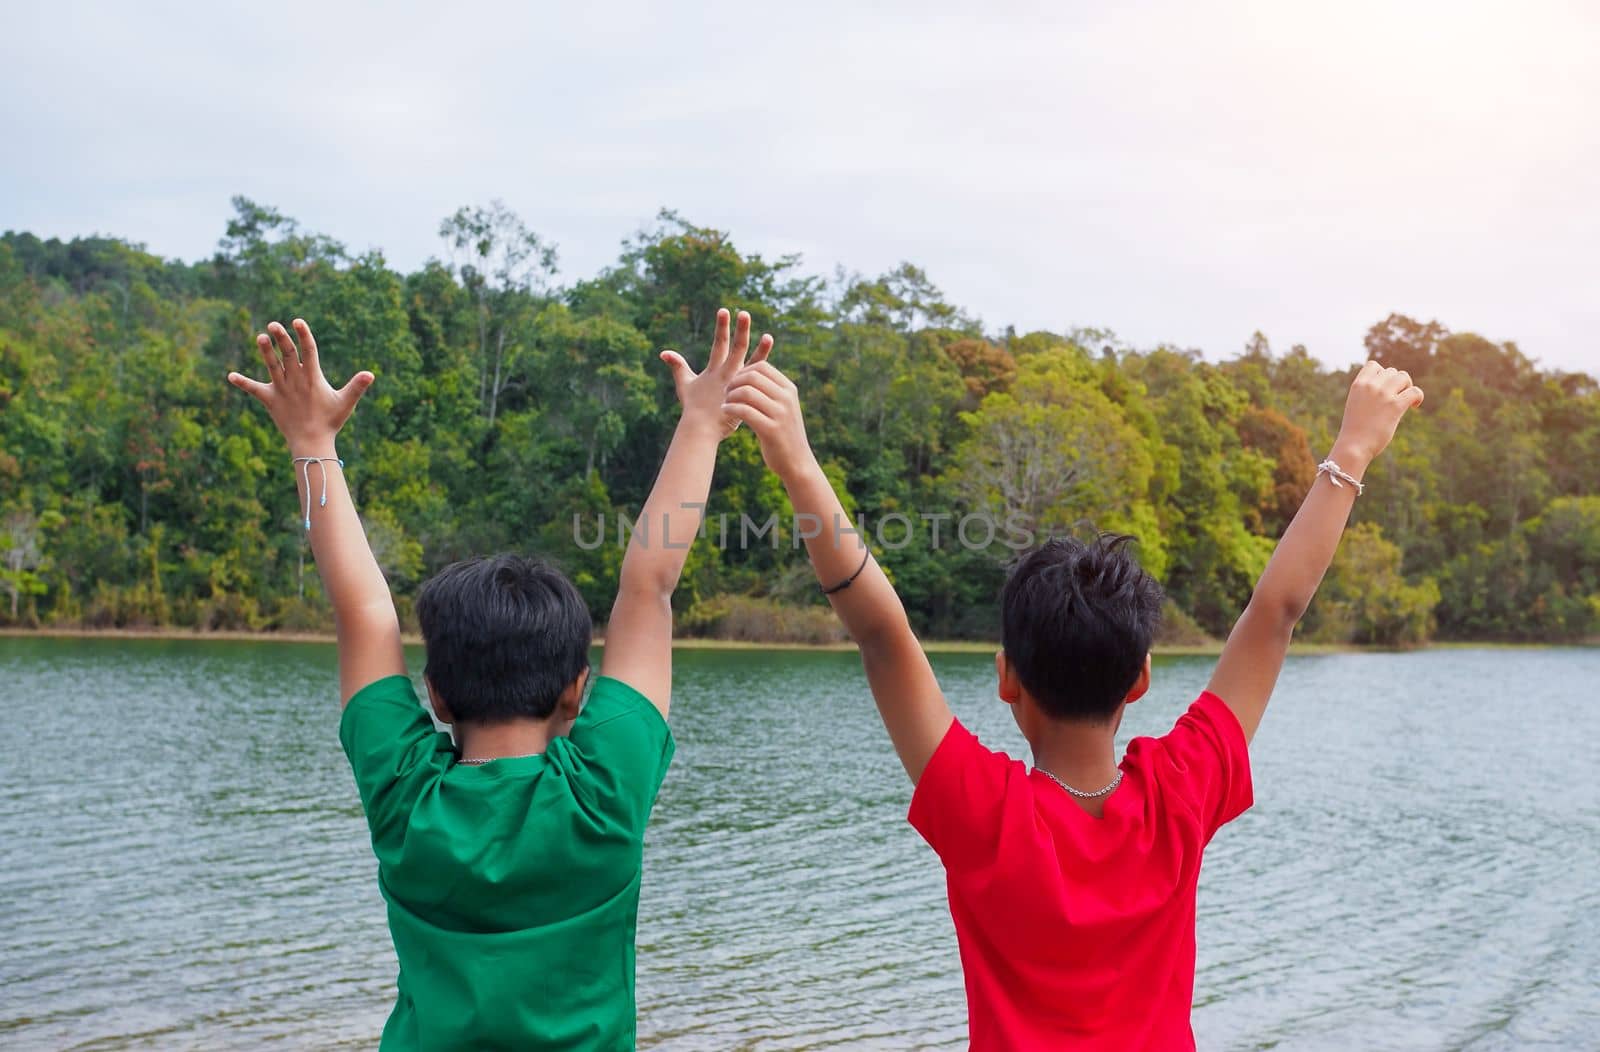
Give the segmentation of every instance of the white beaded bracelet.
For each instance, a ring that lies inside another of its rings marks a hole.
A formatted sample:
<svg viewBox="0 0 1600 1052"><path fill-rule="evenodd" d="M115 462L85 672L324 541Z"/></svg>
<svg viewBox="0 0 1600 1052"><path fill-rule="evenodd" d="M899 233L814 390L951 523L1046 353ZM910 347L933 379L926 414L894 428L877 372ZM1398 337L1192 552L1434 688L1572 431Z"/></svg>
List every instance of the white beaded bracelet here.
<svg viewBox="0 0 1600 1052"><path fill-rule="evenodd" d="M1326 459L1316 467L1317 475L1328 475L1331 483L1336 487L1342 487L1346 482L1355 489L1358 496L1364 494L1364 484L1344 470L1335 462L1330 459Z"/></svg>

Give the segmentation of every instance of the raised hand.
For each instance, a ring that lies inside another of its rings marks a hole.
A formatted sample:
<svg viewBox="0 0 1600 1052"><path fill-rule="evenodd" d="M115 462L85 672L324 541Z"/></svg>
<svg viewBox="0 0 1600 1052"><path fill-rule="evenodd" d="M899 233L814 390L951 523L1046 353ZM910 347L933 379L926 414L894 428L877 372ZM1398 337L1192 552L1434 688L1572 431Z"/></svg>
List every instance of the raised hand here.
<svg viewBox="0 0 1600 1052"><path fill-rule="evenodd" d="M228 373L228 382L256 398L265 406L295 456L320 456L331 451L333 440L375 378L370 371L360 371L337 391L327 381L321 369L316 342L308 325L299 318L292 323L299 341L298 347L283 324L272 321L267 332L257 336L257 346L270 378L265 384L235 372Z"/></svg>
<svg viewBox="0 0 1600 1052"><path fill-rule="evenodd" d="M372 372L358 372L342 389L331 388L320 367L315 339L303 319L293 321L299 347L284 326L274 321L256 342L270 379L267 384L230 372L228 382L253 396L266 407L297 461L318 460L320 499L313 500L310 463L298 463L295 475L315 563L334 614L338 640L341 700L346 702L364 686L386 676L404 674L405 666L398 620L385 578L371 552L334 448L334 438L374 379Z"/></svg>
<svg viewBox="0 0 1600 1052"><path fill-rule="evenodd" d="M768 361L753 361L738 372L729 386L723 410L730 418L749 424L760 441L763 460L785 483L816 462L806 434L796 385Z"/></svg>
<svg viewBox="0 0 1600 1052"><path fill-rule="evenodd" d="M657 476L638 520L641 528L632 535L620 569L617 598L608 623L602 674L621 680L649 699L665 717L670 709L672 678L672 595L679 582L690 544L701 528L719 441L737 428L739 421L723 411L728 385L744 365L749 346L750 316L742 311L730 336L730 312L719 310L710 354L704 370L696 374L676 351L663 351L659 357L670 367L683 410ZM772 346L771 336L762 336L752 360L763 363Z"/></svg>
<svg viewBox="0 0 1600 1052"><path fill-rule="evenodd" d="M705 369L697 375L680 354L672 350L661 351L660 358L671 368L677 395L686 417L693 415L716 422L721 437L725 437L739 427L740 419L724 412L725 395L732 380L746 364L751 321L748 312L740 311L730 339L730 314L725 308L718 312L713 342ZM772 348L774 338L764 333L749 360L750 364L765 362Z"/></svg>
<svg viewBox="0 0 1600 1052"><path fill-rule="evenodd" d="M1373 459L1388 446L1404 413L1423 402L1424 395L1407 373L1368 361L1359 372L1350 389L1339 433L1328 458L1337 469L1324 484L1319 476L1277 546L1224 647L1208 689L1223 700L1237 718L1247 742L1253 737L1275 686L1297 623L1306 611L1334 557L1353 504L1361 490L1360 479ZM1340 478L1352 479L1357 485L1341 485Z"/></svg>
<svg viewBox="0 0 1600 1052"><path fill-rule="evenodd" d="M1374 361L1368 361L1357 374L1349 393L1340 430L1334 448L1347 451L1361 463L1369 463L1385 449L1393 438L1400 420L1407 411L1422 404L1425 396L1422 389L1413 385L1410 375L1406 371L1383 367Z"/></svg>

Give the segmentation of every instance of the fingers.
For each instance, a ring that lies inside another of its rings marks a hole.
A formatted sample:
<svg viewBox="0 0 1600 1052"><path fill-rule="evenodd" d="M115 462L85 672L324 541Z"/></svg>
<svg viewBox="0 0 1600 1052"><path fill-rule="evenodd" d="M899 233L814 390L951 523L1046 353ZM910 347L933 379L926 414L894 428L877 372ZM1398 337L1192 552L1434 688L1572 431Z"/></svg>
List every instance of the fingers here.
<svg viewBox="0 0 1600 1052"><path fill-rule="evenodd" d="M744 365L749 345L749 338L751 326L751 317L747 311L739 311L735 323L731 352L725 364L732 369L736 369Z"/></svg>
<svg viewBox="0 0 1600 1052"><path fill-rule="evenodd" d="M1413 379L1407 371L1391 367L1385 367L1375 360L1368 360L1358 372L1354 384L1375 387L1378 391L1391 396L1399 395L1413 387Z"/></svg>
<svg viewBox="0 0 1600 1052"><path fill-rule="evenodd" d="M1385 371L1384 380L1384 389L1392 395L1397 395L1412 386L1412 381L1409 373L1403 370L1391 369Z"/></svg>
<svg viewBox="0 0 1600 1052"><path fill-rule="evenodd" d="M270 338L265 334L259 334L256 339L258 351L268 371L269 382L281 379L284 374L284 367Z"/></svg>
<svg viewBox="0 0 1600 1052"><path fill-rule="evenodd" d="M788 377L768 361L751 362L735 376L733 383L738 384L746 381L748 377L759 376L764 377L779 391L797 393L797 387Z"/></svg>
<svg viewBox="0 0 1600 1052"><path fill-rule="evenodd" d="M270 396L271 386L252 379L236 372L231 372L226 376L229 383L265 404Z"/></svg>
<svg viewBox="0 0 1600 1052"><path fill-rule="evenodd" d="M268 332L272 337L282 358L285 373L300 368L301 362L298 351L288 331L281 323L273 322L268 325Z"/></svg>
<svg viewBox="0 0 1600 1052"><path fill-rule="evenodd" d="M735 419L740 423L749 424L758 437L766 432L774 423L772 419L751 405L740 403L728 403L723 406L723 410L726 415Z"/></svg>
<svg viewBox="0 0 1600 1052"><path fill-rule="evenodd" d="M713 342L707 364L708 369L719 368L726 360L728 355L730 341L729 337L730 313L725 309L719 309L716 320Z"/></svg>
<svg viewBox="0 0 1600 1052"><path fill-rule="evenodd" d="M303 366L308 369L320 370L318 352L316 342L309 326L303 319L295 319L292 323L299 339L300 359Z"/></svg>
<svg viewBox="0 0 1600 1052"><path fill-rule="evenodd" d="M775 419L783 413L782 401L751 382L730 389L725 398L723 409L732 415L731 410L734 406L744 405L752 407L770 419Z"/></svg>
<svg viewBox="0 0 1600 1052"><path fill-rule="evenodd" d="M785 378L774 370L762 370L748 366L739 372L729 386L729 394L748 386L761 391L778 403L792 399L792 387Z"/></svg>
<svg viewBox="0 0 1600 1052"><path fill-rule="evenodd" d="M369 371L361 371L354 375L343 387L338 390L337 394L348 410L352 411L361 398L375 381L375 375Z"/></svg>
<svg viewBox="0 0 1600 1052"><path fill-rule="evenodd" d="M1402 392L1402 397L1407 400L1407 409L1417 408L1422 405L1424 400L1424 391L1419 387L1413 386Z"/></svg>
<svg viewBox="0 0 1600 1052"><path fill-rule="evenodd" d="M773 337L769 334L764 334L760 337L756 349L747 362L747 366L758 364L767 360L773 348L774 342Z"/></svg>
<svg viewBox="0 0 1600 1052"><path fill-rule="evenodd" d="M685 385L695 376L692 369L684 358L675 351L669 350L660 351L659 357L669 368L677 395L681 403L683 399Z"/></svg>

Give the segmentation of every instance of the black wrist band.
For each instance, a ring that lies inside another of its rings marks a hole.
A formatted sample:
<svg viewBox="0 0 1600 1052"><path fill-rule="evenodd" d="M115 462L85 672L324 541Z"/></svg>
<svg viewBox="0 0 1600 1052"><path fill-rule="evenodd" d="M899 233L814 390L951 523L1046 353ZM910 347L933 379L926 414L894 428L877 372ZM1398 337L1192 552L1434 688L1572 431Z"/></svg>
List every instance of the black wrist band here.
<svg viewBox="0 0 1600 1052"><path fill-rule="evenodd" d="M843 590L851 585L856 578L863 572L871 555L869 548L864 551L862 562L855 572L841 582L831 587L819 587L822 595L830 595Z"/></svg>

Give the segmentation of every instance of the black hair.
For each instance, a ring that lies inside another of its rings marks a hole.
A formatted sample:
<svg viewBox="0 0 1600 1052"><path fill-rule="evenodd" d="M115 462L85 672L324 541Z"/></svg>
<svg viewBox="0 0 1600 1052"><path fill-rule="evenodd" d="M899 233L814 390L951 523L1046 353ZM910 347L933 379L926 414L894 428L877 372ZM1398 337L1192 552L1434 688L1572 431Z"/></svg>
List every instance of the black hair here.
<svg viewBox="0 0 1600 1052"><path fill-rule="evenodd" d="M1163 595L1160 585L1142 569L1126 548L1132 537L1106 534L1090 542L1056 538L1018 561L1002 590L1002 647L1020 682L1047 714L1058 719L1099 721L1111 718L1139 677L1159 624Z"/></svg>
<svg viewBox="0 0 1600 1052"><path fill-rule="evenodd" d="M555 567L538 559L503 554L452 563L426 582L419 593L415 607L426 649L425 675L459 722L482 724L550 716L562 691L587 669L593 624L586 605L572 583Z"/></svg>

